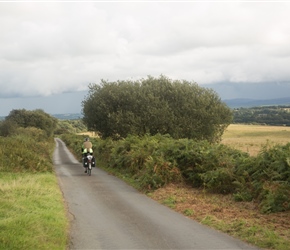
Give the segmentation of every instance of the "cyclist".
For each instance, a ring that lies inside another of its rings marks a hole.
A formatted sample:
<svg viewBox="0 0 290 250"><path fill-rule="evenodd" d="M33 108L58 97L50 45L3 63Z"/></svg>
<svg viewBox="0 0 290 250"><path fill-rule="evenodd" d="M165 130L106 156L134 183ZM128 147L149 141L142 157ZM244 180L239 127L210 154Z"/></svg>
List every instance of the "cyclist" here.
<svg viewBox="0 0 290 250"><path fill-rule="evenodd" d="M93 146L92 144L89 140L89 138L85 138L84 141L83 145L82 146L82 152L83 166L85 169L85 173L87 173L86 158L87 155L90 154L92 155L93 153L93 148L92 150Z"/></svg>

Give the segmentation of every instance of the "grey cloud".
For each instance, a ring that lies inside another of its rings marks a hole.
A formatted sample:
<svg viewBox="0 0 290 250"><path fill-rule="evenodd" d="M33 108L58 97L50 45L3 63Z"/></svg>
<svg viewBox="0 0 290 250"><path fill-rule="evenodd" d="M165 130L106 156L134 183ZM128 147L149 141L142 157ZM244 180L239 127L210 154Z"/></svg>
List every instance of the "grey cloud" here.
<svg viewBox="0 0 290 250"><path fill-rule="evenodd" d="M34 96L47 96L64 92L85 90L89 82L98 82L102 79L114 80L140 77L166 75L173 78L190 80L202 84L221 82L240 82L284 81L290 78L290 73L287 68L290 62L289 36L290 26L289 13L290 3L248 3L238 2L228 3L220 2L215 3L211 2L173 3L166 2L148 3L144 2L140 3L58 2L0 3L0 80L1 96L13 95Z"/></svg>

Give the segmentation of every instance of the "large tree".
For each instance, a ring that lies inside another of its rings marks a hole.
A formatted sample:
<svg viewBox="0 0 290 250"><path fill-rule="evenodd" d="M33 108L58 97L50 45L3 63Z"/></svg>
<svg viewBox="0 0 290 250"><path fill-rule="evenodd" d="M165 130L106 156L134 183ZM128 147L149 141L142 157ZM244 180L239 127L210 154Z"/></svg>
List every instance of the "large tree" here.
<svg viewBox="0 0 290 250"><path fill-rule="evenodd" d="M88 96L86 96L82 103L83 111L83 119L89 130L94 130L100 132L103 137L117 136L125 137L129 134L143 135L146 134L169 134L174 138L179 138L204 139L213 142L219 141L225 129L232 122L232 113L230 109L212 89L203 88L193 82L176 80L174 81L164 76L158 78L150 77L136 81L124 81L110 82L102 80L100 84L90 84Z"/></svg>

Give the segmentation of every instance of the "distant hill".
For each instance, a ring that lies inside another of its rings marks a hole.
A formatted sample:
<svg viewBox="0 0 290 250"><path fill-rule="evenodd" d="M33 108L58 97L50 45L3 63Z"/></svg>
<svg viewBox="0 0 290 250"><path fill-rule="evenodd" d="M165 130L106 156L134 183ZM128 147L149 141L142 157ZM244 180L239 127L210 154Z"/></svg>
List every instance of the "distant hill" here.
<svg viewBox="0 0 290 250"><path fill-rule="evenodd" d="M240 98L256 100L265 100L288 97L290 92L290 82L256 82L258 83L250 82L218 82L220 83L205 84L201 86L205 87L210 88L217 92L219 96L220 96L222 100L236 99Z"/></svg>
<svg viewBox="0 0 290 250"><path fill-rule="evenodd" d="M236 99L232 99L222 100L231 108L242 108L240 107L246 108L264 106L269 106L286 105L290 105L290 97L285 97L287 98L268 99L263 100L247 99L238 98Z"/></svg>

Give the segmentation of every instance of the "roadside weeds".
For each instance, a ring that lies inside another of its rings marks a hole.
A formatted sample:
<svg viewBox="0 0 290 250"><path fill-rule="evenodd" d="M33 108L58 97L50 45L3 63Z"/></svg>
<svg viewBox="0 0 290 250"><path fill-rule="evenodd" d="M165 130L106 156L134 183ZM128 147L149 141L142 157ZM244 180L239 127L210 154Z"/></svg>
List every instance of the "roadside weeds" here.
<svg viewBox="0 0 290 250"><path fill-rule="evenodd" d="M167 206L184 215L201 223L226 233L232 236L264 249L288 250L290 243L290 212L267 214L262 214L255 203L251 202L235 202L230 195L226 195L212 194L200 189L194 189L185 185L177 184L170 184L166 186L148 194L148 196L162 204Z"/></svg>

